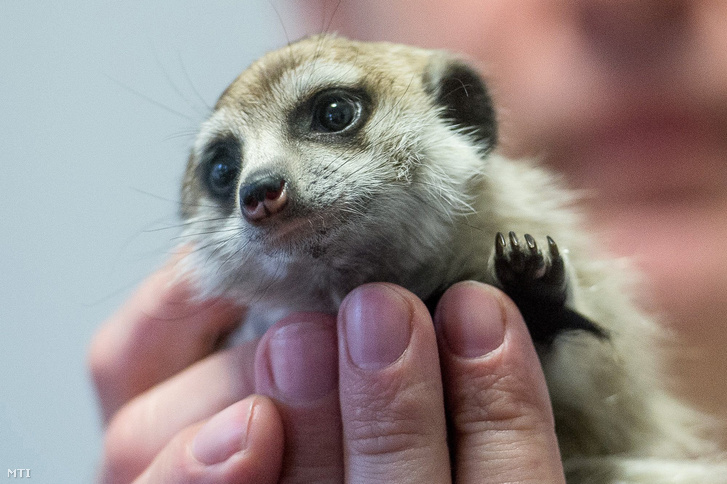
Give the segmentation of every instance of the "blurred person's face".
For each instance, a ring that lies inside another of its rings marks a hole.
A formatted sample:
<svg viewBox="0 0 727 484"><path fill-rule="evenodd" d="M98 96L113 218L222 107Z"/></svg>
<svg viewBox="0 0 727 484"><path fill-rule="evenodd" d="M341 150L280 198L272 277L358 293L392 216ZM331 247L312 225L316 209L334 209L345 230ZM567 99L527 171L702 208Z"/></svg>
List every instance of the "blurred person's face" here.
<svg viewBox="0 0 727 484"><path fill-rule="evenodd" d="M541 155L570 176L581 187L599 187L601 196L623 201L692 196L695 191L722 190L727 178L727 0L579 0L416 0L343 0L334 25L347 35L365 39L385 39L460 51L478 60L490 83L499 106L504 150L512 155Z"/></svg>

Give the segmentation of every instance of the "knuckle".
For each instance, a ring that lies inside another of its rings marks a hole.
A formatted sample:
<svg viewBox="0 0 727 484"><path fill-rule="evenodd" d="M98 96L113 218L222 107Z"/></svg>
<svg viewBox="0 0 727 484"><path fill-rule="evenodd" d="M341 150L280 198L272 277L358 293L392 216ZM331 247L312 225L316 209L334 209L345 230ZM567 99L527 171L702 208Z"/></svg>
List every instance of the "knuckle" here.
<svg viewBox="0 0 727 484"><path fill-rule="evenodd" d="M87 363L91 374L96 382L108 382L115 385L117 379L123 379L128 378L129 370L135 366L134 362L138 359L134 355L139 353L142 347L139 343L148 339L150 333L147 329L151 322L147 316L136 316L122 309L108 319L95 333L90 343L87 358Z"/></svg>
<svg viewBox="0 0 727 484"><path fill-rule="evenodd" d="M142 400L134 399L119 409L109 422L105 434L104 444L106 449L113 449L115 456L122 457L128 455L137 456L147 454L152 440L143 438L145 430L153 428L158 416L153 399Z"/></svg>
<svg viewBox="0 0 727 484"><path fill-rule="evenodd" d="M96 332L91 341L87 354L87 364L91 376L97 388L101 389L122 386L141 371L150 372L151 368L143 368L142 363L146 361L144 357L151 353L150 346L156 349L161 347L161 342L157 342L154 338L153 326L154 322L152 318L146 317L131 318L122 312L114 316L109 320ZM157 361L161 354L157 353Z"/></svg>
<svg viewBox="0 0 727 484"><path fill-rule="evenodd" d="M103 452L103 468L106 475L127 477L132 478L139 474L152 460L159 451L164 443L164 437L157 435L153 437L149 434L149 429L154 429L161 410L155 403L155 399L133 399L117 411L109 422L104 433ZM117 477L107 482L125 482L123 478Z"/></svg>
<svg viewBox="0 0 727 484"><path fill-rule="evenodd" d="M347 421L346 433L349 447L358 454L368 455L396 454L412 449L428 446L430 428L427 422L427 408L417 396L418 391L407 391L391 388L379 388L374 391L370 388L363 393L352 397L354 412ZM376 400L371 400L370 395L377 395Z"/></svg>
<svg viewBox="0 0 727 484"><path fill-rule="evenodd" d="M138 445L133 435L132 426L128 425L125 419L114 418L109 425L104 435L103 454L103 482L128 482L143 470L142 454L139 450Z"/></svg>
<svg viewBox="0 0 727 484"><path fill-rule="evenodd" d="M163 449L144 449L143 443L134 432L127 432L128 425L124 425L123 420L119 419L116 424L110 426L104 444L103 468L101 482L115 483L120 482L130 482L139 476L139 480L143 482L164 482L183 483L222 482L218 479L210 480L203 466L193 457L190 448L192 440L196 432L196 426L191 426L182 430L170 440Z"/></svg>
<svg viewBox="0 0 727 484"><path fill-rule="evenodd" d="M452 421L458 433L467 434L504 431L529 432L539 431L548 426L552 426L552 419L548 418L547 409L542 408L543 404L535 397L530 389L522 387L524 383L511 375L507 375L492 379L490 374L485 382L477 378L471 379L467 384L468 391L463 392L455 396L454 407L455 411L452 417Z"/></svg>
<svg viewBox="0 0 727 484"><path fill-rule="evenodd" d="M86 356L87 366L91 376L96 386L99 387L113 375L117 366L117 357L114 345L109 344L106 327L102 327L95 334L92 339Z"/></svg>
<svg viewBox="0 0 727 484"><path fill-rule="evenodd" d="M359 455L375 456L400 454L423 446L424 433L412 421L398 418L390 418L377 421L359 421L351 423L351 430L349 434L349 448Z"/></svg>

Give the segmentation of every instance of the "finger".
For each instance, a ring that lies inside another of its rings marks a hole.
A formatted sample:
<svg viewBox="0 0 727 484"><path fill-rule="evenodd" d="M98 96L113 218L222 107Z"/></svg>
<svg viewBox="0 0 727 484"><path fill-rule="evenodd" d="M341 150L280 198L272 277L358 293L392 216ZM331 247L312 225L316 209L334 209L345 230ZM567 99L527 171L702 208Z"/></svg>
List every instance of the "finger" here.
<svg viewBox="0 0 727 484"><path fill-rule="evenodd" d="M222 336L230 332L242 319L242 309L225 300L218 299L205 301L195 299L193 286L189 279L180 277L179 263L186 254L180 253L163 268L148 278L122 308L105 323L93 338L89 353L89 366L98 394L105 421L128 400L179 371L212 352Z"/></svg>
<svg viewBox="0 0 727 484"><path fill-rule="evenodd" d="M227 408L204 423L189 427L181 432L169 443L146 470L135 480L134 484L186 484L217 483L221 484L258 483L277 483L282 459L283 437L282 425L273 403L264 397L252 396ZM104 476L104 482L113 483L130 481L117 479L117 476Z"/></svg>
<svg viewBox="0 0 727 484"><path fill-rule="evenodd" d="M290 316L274 325L261 340L256 359L256 392L274 398L283 423L286 440L286 446L281 479L287 482L343 482L343 468L340 417L338 399L338 359L335 317L316 313L298 313Z"/></svg>
<svg viewBox="0 0 727 484"><path fill-rule="evenodd" d="M430 316L422 302L408 291L390 284L370 284L359 287L346 297L339 312L339 358L340 402L343 427L345 471L347 482L450 482L450 469L440 371L435 334Z"/></svg>
<svg viewBox="0 0 727 484"><path fill-rule="evenodd" d="M516 482L564 482L552 411L543 373L524 321L512 301L496 288L473 282L456 284L446 292L439 303L435 318L440 345L446 399L453 432L455 476L458 482L484 482L493 483Z"/></svg>
<svg viewBox="0 0 727 484"><path fill-rule="evenodd" d="M210 356L171 378L132 399L117 412L110 421L105 432L103 468L113 469L112 474L138 475L179 431L192 424L206 419L235 402L240 400L254 392L254 358L257 342L248 342Z"/></svg>

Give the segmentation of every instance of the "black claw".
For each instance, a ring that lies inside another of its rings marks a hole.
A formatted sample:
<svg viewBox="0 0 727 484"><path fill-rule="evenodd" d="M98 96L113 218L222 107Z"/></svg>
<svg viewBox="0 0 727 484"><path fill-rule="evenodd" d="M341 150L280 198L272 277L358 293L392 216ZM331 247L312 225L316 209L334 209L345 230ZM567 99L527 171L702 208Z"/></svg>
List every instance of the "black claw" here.
<svg viewBox="0 0 727 484"><path fill-rule="evenodd" d="M506 242L504 236L500 231L496 235L496 245L495 243L496 255L499 259L500 258L504 256L504 251L506 244Z"/></svg>
<svg viewBox="0 0 727 484"><path fill-rule="evenodd" d="M537 244L534 238L529 234L525 234L524 239L525 237L526 244L530 251L533 255L537 254Z"/></svg>
<svg viewBox="0 0 727 484"><path fill-rule="evenodd" d="M523 251L520 245L520 241L514 231L509 233L510 247L510 252L509 263L512 270L516 273L521 274L526 271L528 264L528 254Z"/></svg>
<svg viewBox="0 0 727 484"><path fill-rule="evenodd" d="M557 244L548 235L547 239L550 255L550 267L544 279L548 283L552 285L561 285L565 288L566 277L565 264L563 259L560 255Z"/></svg>
<svg viewBox="0 0 727 484"><path fill-rule="evenodd" d="M557 245L553 239L549 236L546 236L550 254L553 258L557 258L560 257L559 250Z"/></svg>
<svg viewBox="0 0 727 484"><path fill-rule="evenodd" d="M509 231L509 236L510 242L513 248L513 250L515 250L519 249L519 241L515 232L511 231L510 233Z"/></svg>

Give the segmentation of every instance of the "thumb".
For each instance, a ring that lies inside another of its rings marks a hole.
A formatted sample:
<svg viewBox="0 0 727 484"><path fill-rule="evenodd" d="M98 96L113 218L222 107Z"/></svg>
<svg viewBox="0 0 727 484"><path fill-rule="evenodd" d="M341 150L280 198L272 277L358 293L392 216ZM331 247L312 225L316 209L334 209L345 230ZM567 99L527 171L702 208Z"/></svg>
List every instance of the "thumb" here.
<svg viewBox="0 0 727 484"><path fill-rule="evenodd" d="M253 395L226 408L205 422L193 425L179 432L157 456L146 470L135 480L133 484L176 484L209 483L277 483L282 464L283 432L281 419L272 401L265 397Z"/></svg>
<svg viewBox="0 0 727 484"><path fill-rule="evenodd" d="M454 448L454 474L459 483L480 482L496 483L521 482L563 483L564 478L554 426L552 410L542 369L523 318L510 299L493 287L471 281L454 285L441 299L435 317L444 375L444 391L451 419Z"/></svg>

